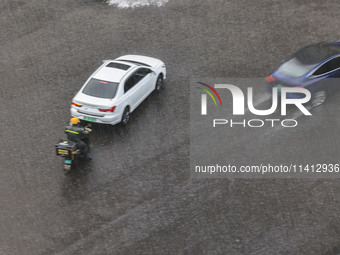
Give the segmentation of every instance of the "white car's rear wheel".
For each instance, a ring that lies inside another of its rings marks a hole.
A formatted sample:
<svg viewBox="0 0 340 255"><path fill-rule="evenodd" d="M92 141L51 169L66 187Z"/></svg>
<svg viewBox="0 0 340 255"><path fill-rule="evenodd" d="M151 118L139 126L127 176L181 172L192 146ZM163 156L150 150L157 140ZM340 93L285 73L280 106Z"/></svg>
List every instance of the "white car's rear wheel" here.
<svg viewBox="0 0 340 255"><path fill-rule="evenodd" d="M123 113L121 121L121 125L125 126L126 125L128 124L130 118L130 114L129 107L126 107Z"/></svg>

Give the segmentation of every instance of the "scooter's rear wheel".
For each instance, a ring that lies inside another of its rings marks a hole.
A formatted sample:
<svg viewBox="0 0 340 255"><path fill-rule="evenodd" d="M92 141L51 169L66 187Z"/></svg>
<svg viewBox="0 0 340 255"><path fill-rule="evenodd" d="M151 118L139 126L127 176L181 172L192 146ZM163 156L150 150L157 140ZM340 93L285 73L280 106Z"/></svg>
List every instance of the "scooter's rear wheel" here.
<svg viewBox="0 0 340 255"><path fill-rule="evenodd" d="M63 163L63 169L65 173L70 172L72 167L72 160L69 159L65 159Z"/></svg>

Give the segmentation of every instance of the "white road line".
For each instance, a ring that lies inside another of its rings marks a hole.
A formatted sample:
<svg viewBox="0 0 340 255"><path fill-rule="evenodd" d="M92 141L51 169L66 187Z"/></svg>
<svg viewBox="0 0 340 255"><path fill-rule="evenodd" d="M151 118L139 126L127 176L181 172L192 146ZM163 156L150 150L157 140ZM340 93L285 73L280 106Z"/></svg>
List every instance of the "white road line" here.
<svg viewBox="0 0 340 255"><path fill-rule="evenodd" d="M109 5L113 5L119 8L124 9L129 8L133 8L147 6L155 6L160 7L164 5L164 4L168 2L168 0L109 0L107 1Z"/></svg>

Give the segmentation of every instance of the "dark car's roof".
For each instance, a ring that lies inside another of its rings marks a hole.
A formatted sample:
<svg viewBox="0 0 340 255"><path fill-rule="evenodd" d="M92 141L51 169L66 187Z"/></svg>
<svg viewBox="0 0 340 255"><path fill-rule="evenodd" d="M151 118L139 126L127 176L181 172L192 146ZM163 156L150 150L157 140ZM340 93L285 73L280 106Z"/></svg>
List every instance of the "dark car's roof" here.
<svg viewBox="0 0 340 255"><path fill-rule="evenodd" d="M340 54L340 46L339 44L331 43L317 43L319 44L315 44L309 45L301 49L295 53L294 52L293 57L297 58L302 64L309 65L316 64L321 62L327 59L332 56Z"/></svg>

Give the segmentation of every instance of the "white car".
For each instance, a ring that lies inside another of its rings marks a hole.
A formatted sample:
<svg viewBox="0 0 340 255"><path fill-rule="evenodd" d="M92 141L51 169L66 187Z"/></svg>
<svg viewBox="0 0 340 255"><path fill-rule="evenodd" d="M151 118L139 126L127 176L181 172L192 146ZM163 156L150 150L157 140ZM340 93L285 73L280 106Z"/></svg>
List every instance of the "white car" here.
<svg viewBox="0 0 340 255"><path fill-rule="evenodd" d="M113 60L104 60L102 65L92 74L72 100L71 115L80 119L87 121L114 125L118 123L126 125L130 119L130 115L136 108L151 92L155 90L159 92L163 84L163 80L166 79L166 68L163 62L155 58L137 55L126 55Z"/></svg>

